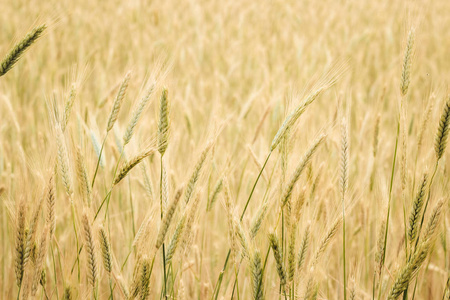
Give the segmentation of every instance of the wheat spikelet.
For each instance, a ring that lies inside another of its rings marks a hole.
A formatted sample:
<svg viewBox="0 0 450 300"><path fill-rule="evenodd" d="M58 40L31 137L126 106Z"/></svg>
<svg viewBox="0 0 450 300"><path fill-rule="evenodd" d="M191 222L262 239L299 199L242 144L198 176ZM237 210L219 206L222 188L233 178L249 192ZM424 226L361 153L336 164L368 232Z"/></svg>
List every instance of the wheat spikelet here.
<svg viewBox="0 0 450 300"><path fill-rule="evenodd" d="M380 118L380 114L378 114L376 119L374 127L373 142L373 157L375 157L377 156L379 140L379 136Z"/></svg>
<svg viewBox="0 0 450 300"><path fill-rule="evenodd" d="M259 250L255 250L255 251L252 256L250 270L251 268L252 282L253 299L258 300L262 300L264 299L263 278L263 273L261 257Z"/></svg>
<svg viewBox="0 0 450 300"><path fill-rule="evenodd" d="M152 85L148 90L146 94L139 102L133 113L132 117L127 127L123 137L123 147L128 144L134 132L134 130L146 106L149 101L154 89L154 85Z"/></svg>
<svg viewBox="0 0 450 300"><path fill-rule="evenodd" d="M343 119L342 124L341 150L341 156L340 167L341 175L340 179L341 199L343 207L345 207L344 203L345 201L345 197L346 191L348 187L348 167L349 155L348 134L347 123L345 119Z"/></svg>
<svg viewBox="0 0 450 300"><path fill-rule="evenodd" d="M207 211L210 211L217 199L219 194L222 189L223 185L223 178L220 178L217 182L213 190L213 192L211 196L208 200Z"/></svg>
<svg viewBox="0 0 450 300"><path fill-rule="evenodd" d="M94 293L96 285L97 279L97 266L95 254L96 253L94 239L92 233L91 225L88 216L86 212L84 212L82 218L82 222L84 230L85 246L88 261L87 265L88 271L88 279L89 283Z"/></svg>
<svg viewBox="0 0 450 300"><path fill-rule="evenodd" d="M307 251L309 245L310 225L308 224L303 235L301 246L298 255L298 261L297 268L299 272L301 270L303 265L304 265L305 260Z"/></svg>
<svg viewBox="0 0 450 300"><path fill-rule="evenodd" d="M166 213L165 213L161 223L161 226L158 234L157 239L155 246L156 250L160 248L164 241L164 239L166 235L170 225L177 206L181 197L182 189L179 189L176 194L174 199L170 204L167 209Z"/></svg>
<svg viewBox="0 0 450 300"><path fill-rule="evenodd" d="M168 90L164 87L160 100L160 117L158 125L158 150L162 157L167 149L168 144L170 124L169 113L169 109Z"/></svg>
<svg viewBox="0 0 450 300"><path fill-rule="evenodd" d="M45 290L45 286L47 281L46 278L46 272L45 268L43 268L39 279L39 283L43 288L43 290Z"/></svg>
<svg viewBox="0 0 450 300"><path fill-rule="evenodd" d="M430 243L431 241L437 226L439 222L444 202L443 200L440 200L436 205L428 221L423 237L423 243Z"/></svg>
<svg viewBox="0 0 450 300"><path fill-rule="evenodd" d="M311 276L308 281L306 289L304 295L302 299L308 300L312 300L317 298L318 292L318 285Z"/></svg>
<svg viewBox="0 0 450 300"><path fill-rule="evenodd" d="M27 235L27 231L25 227L26 217L26 205L24 200L21 200L18 207L17 212L16 222L15 255L15 271L18 288L22 285L22 279L23 281L25 267L27 260L27 252L26 245Z"/></svg>
<svg viewBox="0 0 450 300"><path fill-rule="evenodd" d="M84 202L89 206L91 205L91 193L92 195L91 187L87 172L85 161L83 156L79 147L77 147L76 167L77 169L77 176L80 187Z"/></svg>
<svg viewBox="0 0 450 300"><path fill-rule="evenodd" d="M92 144L96 155L99 160L99 166L103 168L105 167L105 156L101 154L101 146L96 134L95 133L93 130L90 130L90 135ZM99 156L101 155L101 157Z"/></svg>
<svg viewBox="0 0 450 300"><path fill-rule="evenodd" d="M414 278L418 271L421 265L425 259L429 251L429 244L422 244L416 251L408 262L404 265L395 278L394 283L391 289L387 298L389 300L394 300L398 298L407 288L410 281Z"/></svg>
<svg viewBox="0 0 450 300"><path fill-rule="evenodd" d="M29 296L31 288L31 274L27 271L24 272L24 277L22 283L20 291L21 292L20 297L21 300L27 300Z"/></svg>
<svg viewBox="0 0 450 300"><path fill-rule="evenodd" d="M174 233L167 249L166 258L166 263L170 262L172 259L174 255L179 243L182 236L183 232L186 222L186 215L183 215L183 216L179 221L177 225Z"/></svg>
<svg viewBox="0 0 450 300"><path fill-rule="evenodd" d="M305 202L305 188L303 188L300 192L295 203L295 205L293 211L295 219L294 221L299 221L301 214L302 208Z"/></svg>
<svg viewBox="0 0 450 300"><path fill-rule="evenodd" d="M407 93L410 82L410 75L413 55L413 51L415 39L415 32L414 28L411 28L408 35L407 41L402 68L401 81L401 85L400 87L401 93L404 97Z"/></svg>
<svg viewBox="0 0 450 300"><path fill-rule="evenodd" d="M103 265L108 274L111 274L112 270L112 261L111 246L107 236L107 234L103 226L100 226L98 231L98 235L99 237L101 250L103 261Z"/></svg>
<svg viewBox="0 0 450 300"><path fill-rule="evenodd" d="M125 76L121 84L117 95L113 104L113 106L108 120L107 127L107 132L109 132L113 127L116 121L127 90L129 81L131 77L131 71L129 71Z"/></svg>
<svg viewBox="0 0 450 300"><path fill-rule="evenodd" d="M434 103L435 97L433 94L430 98L429 103L423 117L418 136L417 149L417 153L420 153L423 143L423 139L424 133L428 123L431 116L431 113L434 107Z"/></svg>
<svg viewBox="0 0 450 300"><path fill-rule="evenodd" d="M60 174L65 188L66 193L71 199L72 191L72 182L70 176L70 171L69 160L66 146L63 133L60 127L58 125L56 129L57 133L57 139L58 153L58 162Z"/></svg>
<svg viewBox="0 0 450 300"><path fill-rule="evenodd" d="M144 300L148 298L149 292L149 287L151 272L150 260L146 257L144 257L142 261L141 268L141 272L139 286L139 299Z"/></svg>
<svg viewBox="0 0 450 300"><path fill-rule="evenodd" d="M282 140L289 130L294 125L297 120L304 112L309 105L327 88L324 87L320 87L309 95L290 115L288 115L276 134L271 144L270 150L273 151L278 145Z"/></svg>
<svg viewBox="0 0 450 300"><path fill-rule="evenodd" d="M404 198L407 196L405 195L407 180L407 143L406 122L406 118L404 110L401 114L400 121L400 128L401 132L400 136L401 142L401 162L400 169L401 179L401 183L402 197Z"/></svg>
<svg viewBox="0 0 450 300"><path fill-rule="evenodd" d="M184 196L184 200L186 204L188 203L192 195L199 177L200 173L205 161L209 151L212 147L213 145L213 141L209 141L206 146L202 152L199 159L198 160L191 175L187 186L186 187L185 195Z"/></svg>
<svg viewBox="0 0 450 300"><path fill-rule="evenodd" d="M15 64L25 52L42 34L47 27L45 24L34 28L19 42L15 45L11 51L4 57L0 64L0 77L6 74Z"/></svg>
<svg viewBox="0 0 450 300"><path fill-rule="evenodd" d="M122 276L122 275L119 274L119 275L115 277L115 279L120 290L125 299L130 299L130 294L128 289L126 285Z"/></svg>
<svg viewBox="0 0 450 300"><path fill-rule="evenodd" d="M387 221L383 220L380 227L378 235L377 245L377 249L375 257L375 262L376 266L375 271L379 274L380 274L383 266L384 258L385 254L384 241L386 226L386 222Z"/></svg>
<svg viewBox="0 0 450 300"><path fill-rule="evenodd" d="M71 288L72 287L68 286L64 289L63 300L71 300L73 299L72 297L72 293Z"/></svg>
<svg viewBox="0 0 450 300"><path fill-rule="evenodd" d="M230 256L231 261L233 261L236 265L237 263L237 258L238 248L236 238L236 234L234 224L234 205L232 204L229 186L226 178L224 178L224 197L225 203L224 201L227 218L228 228L228 237L231 251Z"/></svg>
<svg viewBox="0 0 450 300"><path fill-rule="evenodd" d="M242 249L242 255L246 257L249 257L250 253L250 247L249 245L247 236L243 229L239 220L236 216L234 216L233 221L234 227L234 231L241 245Z"/></svg>
<svg viewBox="0 0 450 300"><path fill-rule="evenodd" d="M150 214L147 216L146 216L138 230L138 231L136 234L132 244L132 247L136 247L139 248L139 246L141 243L143 238L145 237L150 226L154 215Z"/></svg>
<svg viewBox="0 0 450 300"><path fill-rule="evenodd" d="M279 241L275 233L270 233L269 235L269 239L270 245L272 249L276 264L277 272L279 276L280 280L280 284L284 287L286 284L286 278L287 280L286 271L283 263Z"/></svg>
<svg viewBox="0 0 450 300"><path fill-rule="evenodd" d="M43 268L46 252L47 254L48 243L49 231L49 227L50 226L46 225L42 233L39 249L37 254L33 278L32 283L31 296L35 296L42 274L42 271L46 269Z"/></svg>
<svg viewBox="0 0 450 300"><path fill-rule="evenodd" d="M250 228L250 238L253 239L255 238L258 232L267 213L268 207L268 202L266 201L264 201L262 205L259 209L257 213L253 219Z"/></svg>
<svg viewBox="0 0 450 300"><path fill-rule="evenodd" d="M161 173L162 171L161 178L161 207L162 212L164 215L167 209L169 198L169 187L167 171L166 167L165 160L166 159L162 158L161 163Z"/></svg>
<svg viewBox="0 0 450 300"><path fill-rule="evenodd" d="M435 150L437 158L437 160L440 160L445 150L447 143L448 134L450 129L450 96L445 104L443 112L441 116L435 140Z"/></svg>
<svg viewBox="0 0 450 300"><path fill-rule="evenodd" d="M177 299L181 300L185 300L186 298L186 294L184 282L182 278L181 277L179 284L178 294L178 298Z"/></svg>
<svg viewBox="0 0 450 300"><path fill-rule="evenodd" d="M46 204L47 202L47 214L46 223L48 224L49 228L49 235L50 239L51 239L55 230L56 223L55 218L55 192L54 179L53 175L52 175L49 180L47 187Z"/></svg>
<svg viewBox="0 0 450 300"><path fill-rule="evenodd" d="M296 261L295 252L296 248L297 224L295 223L291 225L289 238L288 255L288 266L287 270L288 278L288 283L294 282L293 281L295 276L296 268Z"/></svg>
<svg viewBox="0 0 450 300"><path fill-rule="evenodd" d="M147 167L145 161L144 161L140 164L142 171L143 177L145 190L147 195L151 201L153 198L153 188L150 177L149 176L147 172Z"/></svg>
<svg viewBox="0 0 450 300"><path fill-rule="evenodd" d="M325 135L321 135L310 147L306 153L303 156L301 160L293 174L291 176L290 180L289 180L282 197L282 206L284 206L291 196L295 183L297 182L300 177L301 174L320 144L324 141L325 137Z"/></svg>
<svg viewBox="0 0 450 300"><path fill-rule="evenodd" d="M419 186L415 200L414 200L409 219L409 225L408 236L411 244L414 242L417 236L419 221L421 213L422 208L424 203L427 183L428 178L427 174L424 174L423 179L420 185Z"/></svg>
<svg viewBox="0 0 450 300"><path fill-rule="evenodd" d="M182 243L182 249L185 256L189 255L188 254L189 246L190 245L193 232L192 228L194 223L197 210L200 200L200 198L197 194L197 196L191 204L191 206L189 209L188 215L184 231Z"/></svg>
<svg viewBox="0 0 450 300"><path fill-rule="evenodd" d="M61 127L62 132L65 132L73 107L76 96L76 86L77 85L73 84L72 85L69 96L66 102L63 116L62 120Z"/></svg>
<svg viewBox="0 0 450 300"><path fill-rule="evenodd" d="M336 234L342 221L341 217L334 222L334 223L327 232L325 236L322 240L319 247L316 252L313 260L312 267L314 267L317 263L319 259L330 243L333 238Z"/></svg>
<svg viewBox="0 0 450 300"><path fill-rule="evenodd" d="M150 149L134 157L127 162L123 164L118 173L113 183L113 185L117 185L123 178L125 178L130 171L145 158L154 152L154 150Z"/></svg>
<svg viewBox="0 0 450 300"><path fill-rule="evenodd" d="M37 204L33 212L31 220L29 226L29 233L27 236L27 243L26 248L31 250L33 249L32 245L35 241L35 237L38 225L39 219L40 214L43 206L43 198L41 198Z"/></svg>

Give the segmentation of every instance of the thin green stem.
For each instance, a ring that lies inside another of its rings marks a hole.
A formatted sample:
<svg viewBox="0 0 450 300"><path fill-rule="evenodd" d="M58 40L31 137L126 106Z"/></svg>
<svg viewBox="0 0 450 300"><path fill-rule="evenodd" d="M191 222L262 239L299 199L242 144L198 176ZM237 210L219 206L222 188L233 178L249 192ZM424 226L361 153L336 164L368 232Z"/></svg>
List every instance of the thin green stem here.
<svg viewBox="0 0 450 300"><path fill-rule="evenodd" d="M343 217L343 265L344 286L344 300L348 299L347 298L347 286L346 267L346 242L345 217L345 205L343 200L342 206L343 205L342 209Z"/></svg>
<svg viewBox="0 0 450 300"><path fill-rule="evenodd" d="M394 178L396 161L398 146L399 135L400 129L400 115L398 118L397 127L397 131L394 150L394 154L392 166L390 184L389 188L388 209L386 219L386 225L384 241L382 260L381 265L383 266L385 262L386 253L387 247L387 240L389 224L390 214L391 205L392 193ZM381 287L382 285L380 281L379 285L379 289L378 298L379 300L381 296ZM379 277L381 282L383 269L381 267L380 275Z"/></svg>
<svg viewBox="0 0 450 300"><path fill-rule="evenodd" d="M240 219L242 221L251 199L255 190L257 184L261 176L272 153L272 151L270 151L259 173L253 186L242 213Z"/></svg>
<svg viewBox="0 0 450 300"><path fill-rule="evenodd" d="M73 201L70 198L71 205L71 209L73 226L76 240L76 249L80 248L79 247L79 244L77 231L75 219L75 210ZM80 267L79 253L77 251L77 258L76 258L78 269L78 282L80 282L80 276L81 272Z"/></svg>
<svg viewBox="0 0 450 300"><path fill-rule="evenodd" d="M17 296L17 298L15 299L19 300L20 299L20 295L22 284L22 282L19 286Z"/></svg>
<svg viewBox="0 0 450 300"><path fill-rule="evenodd" d="M160 199L161 217L161 221L163 217L163 193L162 189L163 183L163 156L161 156L160 165ZM165 246L164 242L162 246L163 264L163 271L164 279L163 288L164 298L167 299L167 295L166 291L167 285L166 263L165 254Z"/></svg>
<svg viewBox="0 0 450 300"><path fill-rule="evenodd" d="M113 300L114 298L113 294L112 281L110 277L109 279L110 294L110 298Z"/></svg>
<svg viewBox="0 0 450 300"><path fill-rule="evenodd" d="M109 131L108 130L104 138L102 144L98 158L95 171L93 177L92 183L91 185L93 189L95 181L98 171L100 163L102 156L102 154L104 147Z"/></svg>

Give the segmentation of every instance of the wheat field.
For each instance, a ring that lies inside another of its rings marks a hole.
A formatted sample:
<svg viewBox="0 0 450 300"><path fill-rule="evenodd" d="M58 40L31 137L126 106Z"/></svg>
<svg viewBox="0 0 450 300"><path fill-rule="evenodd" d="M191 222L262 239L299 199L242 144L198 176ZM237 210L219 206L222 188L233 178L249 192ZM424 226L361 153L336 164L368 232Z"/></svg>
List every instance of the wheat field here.
<svg viewBox="0 0 450 300"><path fill-rule="evenodd" d="M450 210L450 151L446 149L450 124L450 1L386 1L347 0L293 1L193 1L77 1L63 0L33 1L1 1L0 68L0 299L429 299L450 299Z"/></svg>

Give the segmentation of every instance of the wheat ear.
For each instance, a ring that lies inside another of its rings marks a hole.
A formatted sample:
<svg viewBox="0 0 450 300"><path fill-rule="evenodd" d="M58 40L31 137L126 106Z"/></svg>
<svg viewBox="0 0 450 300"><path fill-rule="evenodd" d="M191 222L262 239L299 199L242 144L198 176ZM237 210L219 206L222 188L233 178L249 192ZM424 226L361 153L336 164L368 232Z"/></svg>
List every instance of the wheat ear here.
<svg viewBox="0 0 450 300"><path fill-rule="evenodd" d="M112 270L112 262L111 245L108 239L107 234L103 226L100 226L98 230L98 234L100 243L102 257L103 261L103 265L105 269L108 274L111 274Z"/></svg>
<svg viewBox="0 0 450 300"><path fill-rule="evenodd" d="M292 113L288 115L279 129L272 141L270 149L272 151L277 147L289 130L291 128L292 128L298 119L304 112L309 105L325 90L325 87L320 87L320 88L311 93Z"/></svg>
<svg viewBox="0 0 450 300"><path fill-rule="evenodd" d="M132 117L129 122L123 137L123 147L128 144L132 136L133 136L134 130L138 122L150 99L154 89L154 85L152 85L148 90L146 94L139 102L133 113Z"/></svg>
<svg viewBox="0 0 450 300"><path fill-rule="evenodd" d="M298 255L298 261L297 268L299 272L301 270L303 265L304 265L305 260L307 251L309 244L310 229L310 225L308 224L303 235L301 246Z"/></svg>
<svg viewBox="0 0 450 300"><path fill-rule="evenodd" d="M155 246L156 250L160 248L164 241L164 239L166 235L170 225L177 206L181 197L182 189L179 189L176 194L174 199L170 204L167 209L161 222L161 227L160 227Z"/></svg>
<svg viewBox="0 0 450 300"><path fill-rule="evenodd" d="M450 96L449 96L447 101L444 106L444 109L441 116L435 140L435 149L437 160L440 160L445 150L447 143L448 134L450 129Z"/></svg>
<svg viewBox="0 0 450 300"><path fill-rule="evenodd" d="M284 191L282 198L282 206L284 206L291 196L292 194L293 189L301 174L320 144L324 141L325 137L325 135L321 135L310 147L306 153L303 156L301 160L293 174L292 174L290 179Z"/></svg>
<svg viewBox="0 0 450 300"><path fill-rule="evenodd" d="M16 236L15 251L16 255L15 260L15 271L17 283L19 290L21 286L24 274L24 271L27 260L27 252L26 245L27 235L27 231L25 227L26 217L26 205L24 200L21 200L18 207L17 211L16 222Z"/></svg>
<svg viewBox="0 0 450 300"><path fill-rule="evenodd" d="M145 158L153 153L155 151L152 149L150 149L134 157L127 162L123 164L118 173L113 183L113 185L117 185L123 178L125 178L130 171Z"/></svg>
<svg viewBox="0 0 450 300"><path fill-rule="evenodd" d="M272 249L275 260L278 276L279 274L280 282L281 286L284 288L286 284L286 278L287 280L286 271L283 262L279 241L275 233L270 233L269 236L269 240L270 246Z"/></svg>
<svg viewBox="0 0 450 300"><path fill-rule="evenodd" d="M49 232L49 227L50 226L46 225L43 230L37 255L36 260L34 274L32 284L31 294L33 297L36 293L38 285L42 275L43 267L46 253L47 253L48 244Z"/></svg>
<svg viewBox="0 0 450 300"><path fill-rule="evenodd" d="M202 152L199 159L198 160L190 177L188 184L186 187L184 198L185 203L187 204L192 196L194 190L197 182L199 178L201 170L208 154L213 145L213 141L209 141L206 146Z"/></svg>
<svg viewBox="0 0 450 300"><path fill-rule="evenodd" d="M15 64L25 52L42 34L47 27L45 24L34 28L19 42L15 45L11 51L4 57L0 64L0 77L6 74Z"/></svg>
<svg viewBox="0 0 450 300"><path fill-rule="evenodd" d="M91 224L88 216L86 212L84 212L82 218L82 222L84 230L85 242L85 246L88 262L87 266L88 270L88 280L94 295L97 281L97 272L96 253L94 240L92 232Z"/></svg>
<svg viewBox="0 0 450 300"><path fill-rule="evenodd" d="M90 182L88 176L84 157L81 152L81 150L78 146L77 149L76 165L77 171L77 176L80 187L84 202L89 206L91 205L91 194L92 194Z"/></svg>
<svg viewBox="0 0 450 300"><path fill-rule="evenodd" d="M402 68L401 81L401 85L400 87L401 93L404 97L407 93L410 82L410 75L413 55L413 51L415 38L415 32L414 28L411 28L408 35L407 41Z"/></svg>
<svg viewBox="0 0 450 300"><path fill-rule="evenodd" d="M107 127L107 132L109 132L113 127L118 117L118 114L120 110L122 104L125 97L131 75L131 71L129 71L126 75L121 84L117 95L113 104L113 106L108 120Z"/></svg>
<svg viewBox="0 0 450 300"><path fill-rule="evenodd" d="M74 84L73 83L70 91L69 96L66 102L63 117L61 127L62 132L65 132L65 130L69 121L70 117L72 111L76 96L76 85Z"/></svg>
<svg viewBox="0 0 450 300"><path fill-rule="evenodd" d="M170 124L169 111L168 89L164 88L160 100L160 116L158 126L158 150L162 157L167 149L168 144Z"/></svg>
<svg viewBox="0 0 450 300"><path fill-rule="evenodd" d="M424 203L427 183L428 178L427 174L424 174L423 179L420 185L412 207L409 219L409 226L408 235L411 246L417 237L419 221L421 215L421 211Z"/></svg>
<svg viewBox="0 0 450 300"><path fill-rule="evenodd" d="M253 300L262 300L264 299L263 278L263 273L261 255L259 251L260 250L255 250L255 251L252 256L250 270L251 268L252 281Z"/></svg>
<svg viewBox="0 0 450 300"><path fill-rule="evenodd" d="M49 232L50 240L55 230L56 223L55 220L55 191L54 176L52 175L49 180L47 187L46 204L47 202L47 215L46 222L49 226Z"/></svg>

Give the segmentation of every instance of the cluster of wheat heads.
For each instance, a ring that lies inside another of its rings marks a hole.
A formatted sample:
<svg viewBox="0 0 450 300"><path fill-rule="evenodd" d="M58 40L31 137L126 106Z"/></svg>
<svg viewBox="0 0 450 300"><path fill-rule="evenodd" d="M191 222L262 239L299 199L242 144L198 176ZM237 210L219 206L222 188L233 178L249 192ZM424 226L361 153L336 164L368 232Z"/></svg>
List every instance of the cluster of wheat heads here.
<svg viewBox="0 0 450 300"><path fill-rule="evenodd" d="M110 111L100 133L81 115L74 112L81 87L77 82L70 86L62 104L55 102L49 111L52 127L49 134L54 142L49 149L49 165L33 196L20 190L8 195L14 242L10 244L14 258L11 262L17 285L8 296L23 299L35 297L46 299L151 299L157 297L168 299L210 298L295 299L376 299L415 298L427 285L421 283L436 266L429 260L443 229L448 198L436 197L447 185L444 163L450 123L450 98L445 95L443 107L436 129L429 126L434 105L430 102L422 118L416 152L407 150L415 146L409 138L408 92L416 87L411 83L415 38L415 30L408 33L401 69L398 113L394 149L390 149L391 144L380 142L380 116L375 119L372 154L375 162L380 151L389 152L393 162L389 169L390 179L386 185L386 209L376 218L364 218L360 223L351 218L356 214L368 214L357 203L351 189L357 173L353 164L359 155L351 147L353 124L351 114L338 107L333 121L318 117L323 129L301 147L303 154L293 150L293 144L303 133L301 120L317 102L327 100L324 96L341 76L342 70L336 66L302 98L296 99L281 125L266 136L266 155L262 160L250 149L247 161L255 163L257 172L245 172L246 165L233 162L232 154L221 151L218 141L225 127L206 137L197 154L185 153L173 131L171 113L173 109L169 89L161 84L164 72L158 72L146 82L128 117L126 103L134 77L131 72L126 73L102 108ZM9 71L28 47L43 33L44 25L33 30L7 54L1 64L2 75ZM155 135L136 142L139 126L148 121L149 106L156 97L157 116L152 124ZM375 219L377 242L355 246L354 237ZM176 155L193 159L189 169L183 174L175 174ZM427 131L434 135L433 157L426 156L422 138ZM371 263L360 263L364 271L356 270L355 253L365 251ZM416 179L416 168L424 159L431 160L433 170L418 170L421 175ZM394 209L402 211L404 222L391 218ZM371 165L371 180L376 181L378 165ZM439 296L450 297L449 286L443 286ZM206 283L199 280L202 271L208 273ZM401 235L391 233L394 226L400 228ZM56 203L68 209L56 211ZM342 248L334 242L342 237ZM222 155L227 161L224 167L220 162ZM329 257L339 260L332 266ZM368 279L358 273L370 273ZM120 115L127 119L125 123L120 122ZM125 214L124 223L117 224Z"/></svg>

